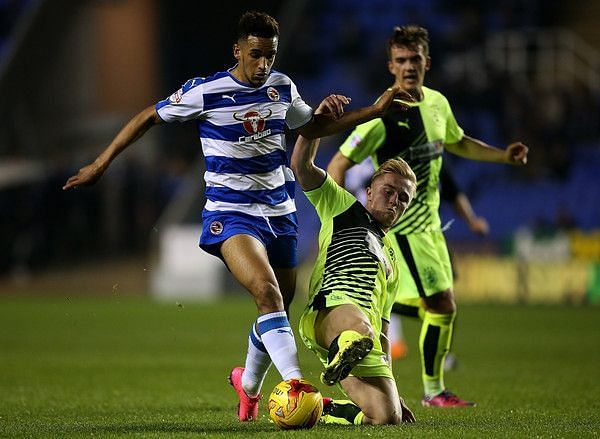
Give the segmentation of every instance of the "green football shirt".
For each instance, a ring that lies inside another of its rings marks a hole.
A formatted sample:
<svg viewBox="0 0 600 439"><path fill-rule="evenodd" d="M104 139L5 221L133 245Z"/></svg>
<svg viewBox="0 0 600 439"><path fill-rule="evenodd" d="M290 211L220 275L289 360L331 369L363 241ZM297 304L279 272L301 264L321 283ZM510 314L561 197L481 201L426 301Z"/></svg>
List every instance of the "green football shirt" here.
<svg viewBox="0 0 600 439"><path fill-rule="evenodd" d="M394 106L382 117L357 126L340 148L341 153L353 162L358 164L370 155L375 167L379 167L387 159L399 157L403 159L411 166L417 178L417 193L411 204L392 231L396 233L407 234L423 232L439 228L441 224L438 211L439 207L439 178L444 144L452 144L461 140L465 134L457 123L447 99L438 91L423 87L424 100L413 104L406 111Z"/></svg>
<svg viewBox="0 0 600 439"><path fill-rule="evenodd" d="M355 197L337 184L328 174L326 179L320 187L305 193L310 202L314 205L321 222L319 237L319 251L310 282L308 308L314 311L344 303L353 303L360 307L369 318L374 330L381 333L381 319L389 320L391 310L397 289L398 278L394 255L389 239L369 213Z"/></svg>

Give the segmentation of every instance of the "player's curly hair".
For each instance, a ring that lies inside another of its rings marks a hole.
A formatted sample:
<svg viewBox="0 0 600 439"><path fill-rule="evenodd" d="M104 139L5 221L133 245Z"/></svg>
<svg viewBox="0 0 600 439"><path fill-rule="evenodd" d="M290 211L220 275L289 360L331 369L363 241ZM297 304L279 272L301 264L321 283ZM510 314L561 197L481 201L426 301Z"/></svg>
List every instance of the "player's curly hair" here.
<svg viewBox="0 0 600 439"><path fill-rule="evenodd" d="M407 179L413 183L411 197L414 197L416 192L417 182L416 176L411 168L406 161L400 158L393 158L385 161L375 172L372 176L370 181L369 186L371 186L374 180L380 176L387 173L394 173L399 175L402 177Z"/></svg>
<svg viewBox="0 0 600 439"><path fill-rule="evenodd" d="M248 11L243 14L239 20L236 37L238 41L245 39L250 35L263 38L268 38L279 37L279 26L277 21L271 16L263 12L253 11Z"/></svg>
<svg viewBox="0 0 600 439"><path fill-rule="evenodd" d="M411 24L412 25L400 26L396 26L393 31L392 35L388 41L387 48L388 58L391 58L391 48L394 46L403 46L409 48L409 49L418 51L420 45L423 49L424 56L429 56L429 37L427 29L417 25Z"/></svg>

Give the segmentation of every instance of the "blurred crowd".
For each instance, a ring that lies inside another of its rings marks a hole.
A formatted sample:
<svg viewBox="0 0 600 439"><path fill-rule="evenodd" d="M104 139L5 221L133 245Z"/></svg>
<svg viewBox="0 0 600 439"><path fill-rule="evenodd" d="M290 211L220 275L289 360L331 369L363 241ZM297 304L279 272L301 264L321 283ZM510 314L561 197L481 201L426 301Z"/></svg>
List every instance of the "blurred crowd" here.
<svg viewBox="0 0 600 439"><path fill-rule="evenodd" d="M286 68L309 81L313 90L349 91L355 101L362 105L370 102L391 78L386 67L386 41L395 25L410 23L420 24L429 30L432 65L425 83L441 91L448 97L459 123L469 132L498 146L517 138L531 145L533 160L523 172L530 178L554 177L565 178L573 158L571 152L575 146L595 145L600 135L600 96L597 90L590 90L587 84L573 81L551 81L540 72L528 70L522 75L497 69L486 57L484 50L486 41L501 32L519 31L526 34L533 29L554 29L560 24L561 12L559 1L515 0L498 4L469 0L450 2L428 0L423 2L347 1L314 2L308 10L321 10L318 21L303 20L302 27L308 24L308 31L303 33L297 48L306 50L286 59ZM309 44L314 35L327 35L319 45ZM458 61L466 66L460 69L452 68ZM536 48L531 45L527 47L532 57ZM318 60L318 68L308 60ZM316 101L319 95L309 97ZM575 66L562 66L569 70Z"/></svg>
<svg viewBox="0 0 600 439"><path fill-rule="evenodd" d="M586 83L574 81L551 81L530 71L518 77L499 67L484 56L486 42L501 32L556 28L560 24L564 5L556 0L512 0L494 3L472 0L443 1L439 0L408 1L308 0L301 14L294 17L293 32L284 33L291 23L282 23L284 46L275 67L291 75L307 102L315 106L327 93L341 92L351 95L356 106L369 104L392 79L386 68L386 41L395 25L413 23L419 24L429 29L432 65L425 84L441 91L448 97L460 125L474 136L501 147L517 139L530 146L530 164L519 170L469 163L447 156L464 191L469 195L476 210L488 217L491 227L490 240L503 240L519 227L568 219L570 226L591 229L600 228L600 212L594 199L600 199L596 170L600 165L600 95ZM159 135L159 152L152 161L125 160L102 186L71 193L67 197L58 189L79 164L65 159L48 174L34 184L0 187L0 273L84 260L90 257L147 251L160 213L180 190L189 171L199 172L196 156L200 149L191 127L183 138L171 131ZM13 28L19 14L32 1L0 0L0 50ZM163 47L166 90L175 89L173 78L187 78L174 70L176 53L177 41ZM338 137L323 142L322 161L330 156L344 138ZM459 226L448 230L449 239L461 240L471 235ZM19 152L9 145L0 145L0 151ZM298 199L301 213L306 204ZM202 69L197 75L210 74Z"/></svg>
<svg viewBox="0 0 600 439"><path fill-rule="evenodd" d="M451 2L428 0L422 2L340 1L321 3L314 1L308 10L320 10L318 21L304 16L301 25L309 30L300 37L299 52L285 59L286 69L301 74L298 82L320 92L347 92L358 105L369 104L392 78L387 71L386 43L395 25L413 23L420 24L429 30L432 65L426 76L426 85L441 91L448 97L458 122L470 134L500 148L514 141L522 141L530 146L529 166L518 169L495 167L463 160L449 154L444 156L452 165L462 189L470 196L476 210L491 220L491 240L508 240L519 226L536 228L539 223L554 224L556 218L567 215L575 225L587 230L600 226L600 211L595 205L600 196L596 170L600 164L600 91L598 83L582 81L574 70L581 67L573 61L579 54L567 52L571 36L564 22L568 5L555 1L519 0L496 3L467 0ZM527 57L519 69L504 64L492 56L512 57L511 51L523 50ZM475 239L466 228L458 223L446 233L451 241ZM501 47L503 51L489 52L500 36L518 34L520 46L511 43ZM552 46L555 65L545 70L540 69L540 60L548 56L548 46ZM327 35L319 45L309 44L313 35ZM596 62L600 52L594 50L588 54L592 65ZM329 142L332 149L340 145L341 138ZM307 97L314 102L318 101L318 94ZM318 68L309 60L318 60Z"/></svg>

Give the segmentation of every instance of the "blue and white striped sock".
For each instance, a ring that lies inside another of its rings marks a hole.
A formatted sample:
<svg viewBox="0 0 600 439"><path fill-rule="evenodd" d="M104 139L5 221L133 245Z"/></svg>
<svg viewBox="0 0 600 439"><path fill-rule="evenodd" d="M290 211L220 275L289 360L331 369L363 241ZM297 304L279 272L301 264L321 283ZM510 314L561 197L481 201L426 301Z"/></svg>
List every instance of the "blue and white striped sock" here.
<svg viewBox="0 0 600 439"><path fill-rule="evenodd" d="M256 330L256 325L254 322L249 333L248 344L248 348L245 365L245 369L242 378L242 385L247 395L253 397L259 394L268 370L272 363L271 359L261 339Z"/></svg>
<svg viewBox="0 0 600 439"><path fill-rule="evenodd" d="M258 334L277 369L284 380L295 378L302 378L298 360L297 349L294 336L285 311L279 311L259 316L257 320Z"/></svg>

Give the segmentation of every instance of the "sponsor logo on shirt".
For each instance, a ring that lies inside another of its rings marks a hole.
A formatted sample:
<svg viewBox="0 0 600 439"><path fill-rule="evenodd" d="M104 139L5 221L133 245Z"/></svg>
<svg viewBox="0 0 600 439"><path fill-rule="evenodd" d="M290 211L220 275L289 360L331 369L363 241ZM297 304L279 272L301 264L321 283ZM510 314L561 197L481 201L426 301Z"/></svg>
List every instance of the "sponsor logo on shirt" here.
<svg viewBox="0 0 600 439"><path fill-rule="evenodd" d="M230 95L224 94L222 95L222 99L229 99L234 103L236 103L234 96L235 96L235 93Z"/></svg>
<svg viewBox="0 0 600 439"><path fill-rule="evenodd" d="M267 90L267 95L271 101L275 101L275 102L280 100L280 96L278 90L273 87L269 87Z"/></svg>
<svg viewBox="0 0 600 439"><path fill-rule="evenodd" d="M209 229L212 235L219 235L222 233L223 229L223 225L221 222L217 221L214 221L210 224Z"/></svg>
<svg viewBox="0 0 600 439"><path fill-rule="evenodd" d="M251 135L247 136L242 136L238 138L239 143L244 142L254 141L272 134L270 129L265 130L266 119L271 116L272 112L269 108L265 114L255 110L251 110L242 115L237 112L233 114L233 119L243 122L243 128Z"/></svg>
<svg viewBox="0 0 600 439"><path fill-rule="evenodd" d="M410 130L409 119L407 118L406 117L405 121L397 121L398 126L401 127L405 127L405 128Z"/></svg>
<svg viewBox="0 0 600 439"><path fill-rule="evenodd" d="M408 160L411 161L424 162L433 160L442 155L443 151L443 140L436 140L431 142L420 145L411 146L408 150Z"/></svg>

